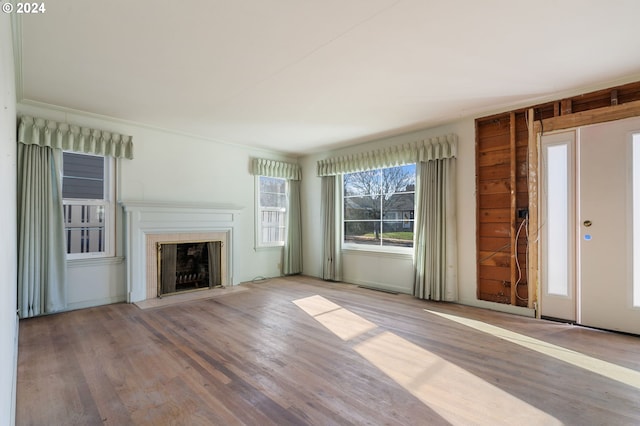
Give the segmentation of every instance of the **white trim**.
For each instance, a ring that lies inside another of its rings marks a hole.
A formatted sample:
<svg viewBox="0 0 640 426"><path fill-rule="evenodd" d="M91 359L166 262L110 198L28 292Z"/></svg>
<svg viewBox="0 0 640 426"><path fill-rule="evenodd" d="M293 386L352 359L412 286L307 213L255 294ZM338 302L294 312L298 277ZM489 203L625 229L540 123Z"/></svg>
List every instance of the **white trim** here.
<svg viewBox="0 0 640 426"><path fill-rule="evenodd" d="M72 303L68 303L64 311L69 311L74 310L111 304L125 302L126 300L126 295L125 294L109 297L78 302Z"/></svg>
<svg viewBox="0 0 640 426"><path fill-rule="evenodd" d="M13 376L11 394L12 401L10 417L10 424L15 424L16 410L17 387L18 369L18 359L19 337L19 317L16 313L16 318L14 345L13 370Z"/></svg>

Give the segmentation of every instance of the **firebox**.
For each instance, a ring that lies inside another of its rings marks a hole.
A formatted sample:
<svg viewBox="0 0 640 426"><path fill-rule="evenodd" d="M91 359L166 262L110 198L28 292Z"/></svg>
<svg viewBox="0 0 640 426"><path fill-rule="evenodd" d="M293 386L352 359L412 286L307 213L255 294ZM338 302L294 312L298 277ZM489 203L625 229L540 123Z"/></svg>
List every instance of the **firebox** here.
<svg viewBox="0 0 640 426"><path fill-rule="evenodd" d="M218 287L222 287L222 241L190 241L188 242L157 242L158 281L158 297L177 293Z"/></svg>

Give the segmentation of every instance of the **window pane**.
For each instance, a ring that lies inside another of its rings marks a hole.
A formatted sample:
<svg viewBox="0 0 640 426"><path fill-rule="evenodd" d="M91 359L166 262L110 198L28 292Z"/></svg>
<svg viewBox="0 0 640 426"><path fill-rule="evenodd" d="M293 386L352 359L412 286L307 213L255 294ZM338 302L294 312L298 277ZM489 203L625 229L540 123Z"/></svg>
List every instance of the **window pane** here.
<svg viewBox="0 0 640 426"><path fill-rule="evenodd" d="M405 193L401 194L394 194L383 198L383 219L390 220L406 220L413 219L414 213L414 203L415 193Z"/></svg>
<svg viewBox="0 0 640 426"><path fill-rule="evenodd" d="M103 252L105 249L105 206L101 205L63 205L65 233L68 254Z"/></svg>
<svg viewBox="0 0 640 426"><path fill-rule="evenodd" d="M349 243L406 247L413 247L413 228L416 178L415 173L415 164L348 174L344 175L343 199L344 209L344 242Z"/></svg>
<svg viewBox="0 0 640 426"><path fill-rule="evenodd" d="M344 219L347 220L376 219L380 219L380 197L363 196L365 197L350 197L344 199Z"/></svg>
<svg viewBox="0 0 640 426"><path fill-rule="evenodd" d="M63 198L84 199L104 199L104 172L105 170L104 157L63 152Z"/></svg>
<svg viewBox="0 0 640 426"><path fill-rule="evenodd" d="M285 228L288 203L287 190L287 183L286 179L267 177L260 175L258 187L258 228L256 233L258 245L280 245L284 243L286 226Z"/></svg>
<svg viewBox="0 0 640 426"><path fill-rule="evenodd" d="M351 243L375 245L380 245L379 233L380 221L355 221L353 222L344 222L344 228L345 242Z"/></svg>
<svg viewBox="0 0 640 426"><path fill-rule="evenodd" d="M413 220L406 220L402 221L382 221L382 245L386 246L409 247L413 247L413 235L414 224Z"/></svg>
<svg viewBox="0 0 640 426"><path fill-rule="evenodd" d="M547 237L548 245L546 262L548 266L547 272L548 294L567 296L569 291L569 279L568 262L569 246L568 189L568 145L556 145L547 147L547 169L546 173L547 191Z"/></svg>
<svg viewBox="0 0 640 426"><path fill-rule="evenodd" d="M264 192L260 194L260 207L271 207L286 208L287 204L286 195L282 194L270 193L264 193Z"/></svg>
<svg viewBox="0 0 640 426"><path fill-rule="evenodd" d="M405 166L388 168L382 170L382 192L385 194L391 194L399 192L415 191L415 164Z"/></svg>
<svg viewBox="0 0 640 426"><path fill-rule="evenodd" d="M286 180L284 179L267 177L261 176L260 179L260 192L263 193L267 192L272 193L276 193L285 194L286 190Z"/></svg>
<svg viewBox="0 0 640 426"><path fill-rule="evenodd" d="M380 170L372 170L370 171L366 171L347 174L344 175L344 196L361 195L365 195L380 194L381 192Z"/></svg>

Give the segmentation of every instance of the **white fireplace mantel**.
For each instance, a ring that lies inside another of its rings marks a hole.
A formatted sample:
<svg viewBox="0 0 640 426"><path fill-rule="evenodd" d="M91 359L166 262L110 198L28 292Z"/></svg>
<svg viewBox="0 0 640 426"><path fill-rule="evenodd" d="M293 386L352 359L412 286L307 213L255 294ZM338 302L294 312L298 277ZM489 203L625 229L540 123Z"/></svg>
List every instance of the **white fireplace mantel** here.
<svg viewBox="0 0 640 426"><path fill-rule="evenodd" d="M233 255L233 232L239 215L243 209L239 206L223 204L174 203L164 202L133 201L121 201L125 216L125 253L127 261L127 302L132 303L147 299L147 246L146 241L148 236L156 234L186 234L225 233L227 237L226 252L227 263L226 268L228 272L226 280L222 285L233 285L234 268Z"/></svg>

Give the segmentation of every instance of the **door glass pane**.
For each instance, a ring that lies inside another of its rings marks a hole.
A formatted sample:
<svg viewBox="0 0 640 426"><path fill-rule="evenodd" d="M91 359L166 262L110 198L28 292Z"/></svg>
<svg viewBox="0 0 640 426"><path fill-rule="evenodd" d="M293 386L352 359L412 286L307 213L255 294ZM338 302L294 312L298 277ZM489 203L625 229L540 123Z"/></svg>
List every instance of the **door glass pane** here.
<svg viewBox="0 0 640 426"><path fill-rule="evenodd" d="M568 255L569 245L569 220L568 213L569 209L568 190L568 145L553 145L546 148L547 165L546 174L547 206L546 231L547 243L547 290L549 294L567 296L569 291Z"/></svg>
<svg viewBox="0 0 640 426"><path fill-rule="evenodd" d="M633 307L640 307L640 134L633 134L632 150L633 164L632 166L633 174L633 261Z"/></svg>

